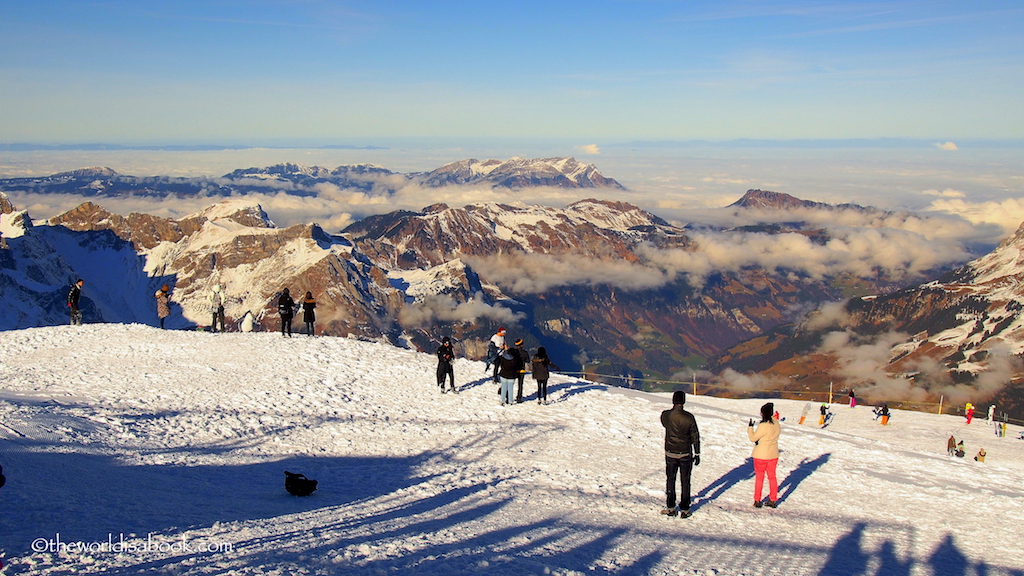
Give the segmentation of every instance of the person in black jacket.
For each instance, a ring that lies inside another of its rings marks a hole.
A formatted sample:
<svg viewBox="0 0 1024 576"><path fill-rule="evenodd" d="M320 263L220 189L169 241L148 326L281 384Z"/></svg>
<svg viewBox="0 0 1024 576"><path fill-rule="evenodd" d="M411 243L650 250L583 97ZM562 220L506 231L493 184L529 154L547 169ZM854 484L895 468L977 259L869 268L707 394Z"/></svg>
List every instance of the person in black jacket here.
<svg viewBox="0 0 1024 576"><path fill-rule="evenodd" d="M315 329L314 325L315 321L315 315L316 301L311 292L312 291L307 291L305 296L302 301L301 305L303 312L303 320L305 324L307 335L311 336L315 335Z"/></svg>
<svg viewBox="0 0 1024 576"><path fill-rule="evenodd" d="M82 313L79 307L82 286L84 285L84 280L79 278L71 288L68 294L68 306L70 309L70 325L82 325Z"/></svg>
<svg viewBox="0 0 1024 576"><path fill-rule="evenodd" d="M445 382L446 376L450 381L452 392L457 393L454 381L453 365L454 355L451 339L447 336L442 339L442 345L437 349L436 354L438 358L437 374L437 381L442 393L446 393L445 386Z"/></svg>
<svg viewBox="0 0 1024 576"><path fill-rule="evenodd" d="M678 514L684 519L690 516L691 487L690 482L692 467L700 464L700 441L698 427L692 414L684 410L685 398L685 391L674 391L673 396L673 408L662 412L660 421L665 429L666 485L666 506L660 513L671 516ZM675 484L677 473L680 478L681 489L677 507Z"/></svg>
<svg viewBox="0 0 1024 576"><path fill-rule="evenodd" d="M291 337L291 325L295 309L295 303L289 292L289 288L284 288L278 302L278 310L281 321L281 330L283 336Z"/></svg>
<svg viewBox="0 0 1024 576"><path fill-rule="evenodd" d="M522 366L517 377L517 382L516 403L522 403L524 381L526 374L526 368L530 366L531 360L530 354L528 352L523 346L523 340L520 338L515 341L515 348L512 352L518 354L522 362Z"/></svg>
<svg viewBox="0 0 1024 576"><path fill-rule="evenodd" d="M539 404L547 404L547 385L549 377L550 369L559 370L561 369L551 361L546 351L545 347L539 347L536 354L532 360L532 378L537 381L538 390L537 395Z"/></svg>
<svg viewBox="0 0 1024 576"><path fill-rule="evenodd" d="M513 404L513 394L515 383L523 367L523 362L521 356L513 349L509 349L507 345L503 345L499 351L498 364L498 375L501 385L500 389L502 406Z"/></svg>

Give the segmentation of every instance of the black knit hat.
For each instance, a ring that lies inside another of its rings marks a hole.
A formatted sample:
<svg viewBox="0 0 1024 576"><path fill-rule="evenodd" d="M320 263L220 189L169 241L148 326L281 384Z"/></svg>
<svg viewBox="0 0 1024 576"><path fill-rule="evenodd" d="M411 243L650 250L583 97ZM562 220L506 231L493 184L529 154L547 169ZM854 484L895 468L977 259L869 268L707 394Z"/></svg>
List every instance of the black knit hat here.
<svg viewBox="0 0 1024 576"><path fill-rule="evenodd" d="M678 390L673 393L672 402L675 405L681 405L685 404L686 398L686 394L683 390Z"/></svg>

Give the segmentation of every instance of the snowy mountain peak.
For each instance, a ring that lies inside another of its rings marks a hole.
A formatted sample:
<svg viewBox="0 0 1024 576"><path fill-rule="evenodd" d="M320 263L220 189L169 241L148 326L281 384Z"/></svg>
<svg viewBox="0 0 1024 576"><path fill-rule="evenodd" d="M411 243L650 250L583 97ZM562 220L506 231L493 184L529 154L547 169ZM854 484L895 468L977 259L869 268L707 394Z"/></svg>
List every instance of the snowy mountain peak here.
<svg viewBox="0 0 1024 576"><path fill-rule="evenodd" d="M308 166L295 163L282 163L261 168L254 167L236 170L223 177L229 179L252 178L273 178L283 176L293 176L298 175L316 178L325 178L331 176L331 170L318 166Z"/></svg>
<svg viewBox="0 0 1024 576"><path fill-rule="evenodd" d="M110 167L88 167L70 171L54 174L51 178L58 179L72 179L95 178L112 178L120 175Z"/></svg>
<svg viewBox="0 0 1024 576"><path fill-rule="evenodd" d="M424 175L424 183L430 186L442 186L456 184L485 184L511 188L521 188L531 186L552 186L564 188L578 188L607 187L624 189L616 180L603 177L594 165L582 163L570 157L561 157L537 159L528 159L513 157L506 161L491 159L482 161L471 159L450 163Z"/></svg>
<svg viewBox="0 0 1024 576"><path fill-rule="evenodd" d="M277 226L264 211L259 203L245 198L239 198L219 202L183 219L201 221L208 220L213 221L223 219L231 220L244 226L259 228L277 228Z"/></svg>

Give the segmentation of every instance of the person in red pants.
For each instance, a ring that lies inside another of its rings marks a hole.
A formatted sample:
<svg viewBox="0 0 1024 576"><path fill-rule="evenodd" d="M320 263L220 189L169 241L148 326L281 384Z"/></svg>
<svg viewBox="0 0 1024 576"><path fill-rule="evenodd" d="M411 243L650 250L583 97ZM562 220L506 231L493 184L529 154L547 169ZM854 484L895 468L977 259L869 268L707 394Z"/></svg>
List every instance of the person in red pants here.
<svg viewBox="0 0 1024 576"><path fill-rule="evenodd" d="M755 428L752 418L748 424L748 437L755 445L752 454L755 472L754 506L759 508L765 505L775 509L778 499L778 487L776 471L779 454L778 442L781 431L780 424L773 418L774 406L770 401L761 407L761 420ZM767 474L769 485L769 495L767 501L762 500L763 481Z"/></svg>

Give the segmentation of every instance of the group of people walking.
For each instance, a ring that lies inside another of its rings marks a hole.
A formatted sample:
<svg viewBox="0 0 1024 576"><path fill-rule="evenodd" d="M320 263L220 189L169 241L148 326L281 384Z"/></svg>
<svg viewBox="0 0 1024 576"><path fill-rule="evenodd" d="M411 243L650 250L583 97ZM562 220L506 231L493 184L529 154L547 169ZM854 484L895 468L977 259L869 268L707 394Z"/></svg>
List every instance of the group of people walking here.
<svg viewBox="0 0 1024 576"><path fill-rule="evenodd" d="M691 469L701 463L701 448L699 430L693 415L684 409L687 394L683 391L675 391L672 398L673 408L661 412L661 422L664 429L664 445L666 468L666 506L660 512L665 515L686 518L691 515ZM781 432L778 415L774 409L774 404L770 402L760 406L761 420L755 425L753 419L748 420L747 438L754 443L752 457L755 477L754 496L754 508L777 507L779 498L778 493L777 468L779 453L778 443ZM763 484L767 477L769 487L767 499L763 499ZM680 489L677 500L676 483L678 478Z"/></svg>

